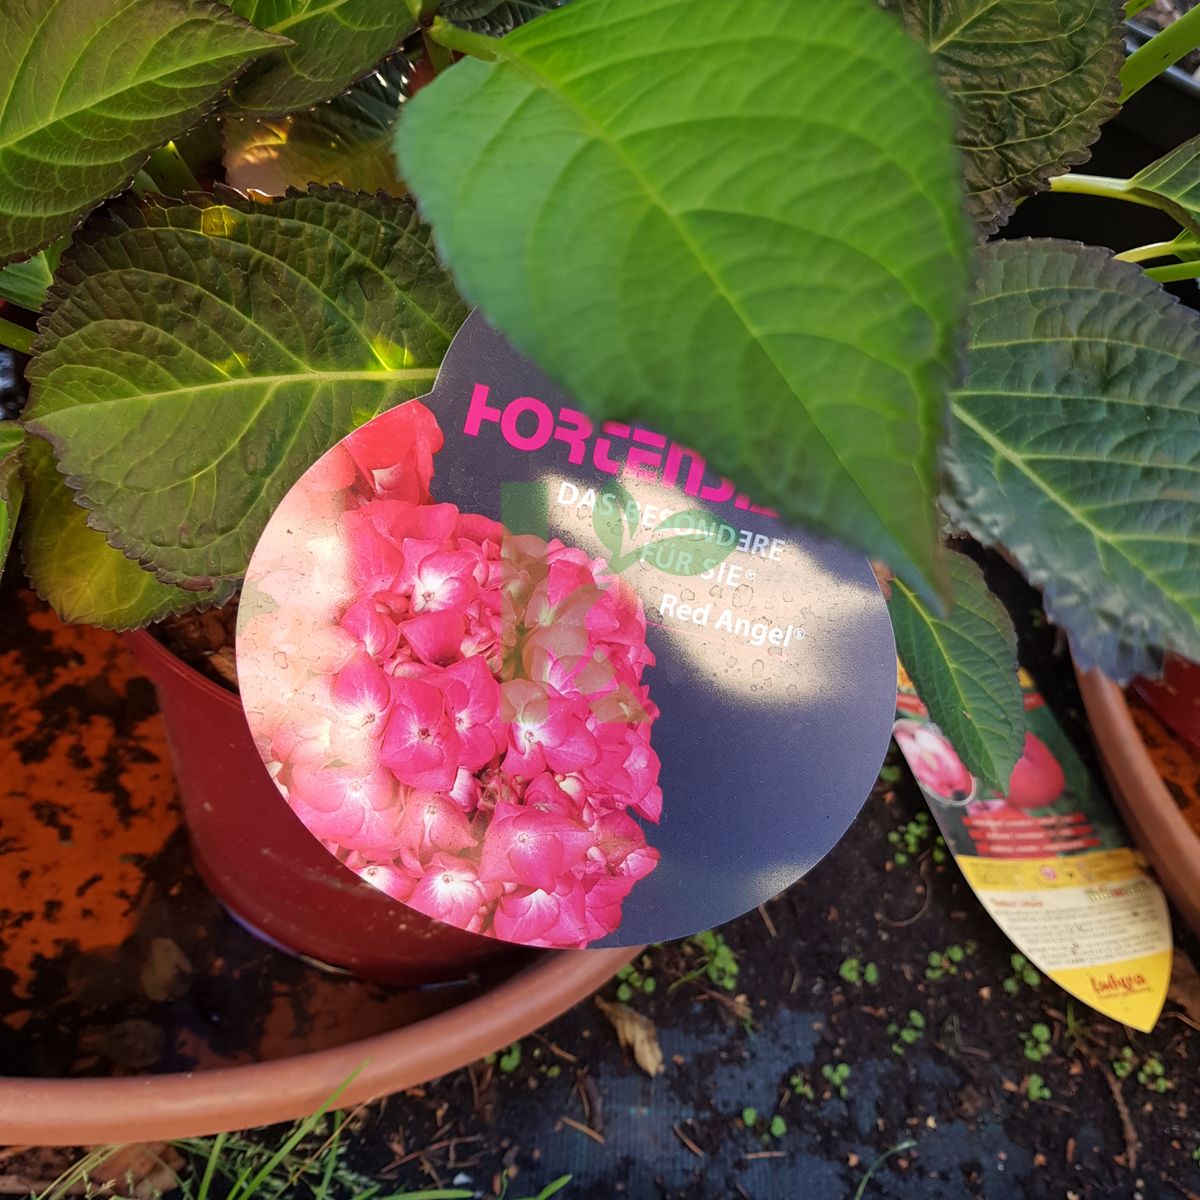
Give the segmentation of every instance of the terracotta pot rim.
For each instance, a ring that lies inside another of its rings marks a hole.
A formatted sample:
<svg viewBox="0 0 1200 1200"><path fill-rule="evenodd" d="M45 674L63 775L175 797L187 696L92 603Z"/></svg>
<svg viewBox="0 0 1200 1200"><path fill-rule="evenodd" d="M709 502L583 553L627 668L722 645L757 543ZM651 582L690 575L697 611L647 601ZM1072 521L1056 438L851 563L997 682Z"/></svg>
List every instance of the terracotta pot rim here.
<svg viewBox="0 0 1200 1200"><path fill-rule="evenodd" d="M456 1069L529 1034L601 987L643 948L547 952L543 959L475 999L402 1028L338 1047L268 1062L191 1072L111 1078L51 1079L0 1077L0 1144L83 1145L159 1140L206 1135L300 1118L315 1111L350 1078L336 1104L343 1108L418 1085Z"/></svg>
<svg viewBox="0 0 1200 1200"><path fill-rule="evenodd" d="M1183 815L1163 781L1135 723L1123 690L1097 670L1082 672L1076 666L1076 675L1098 751L1106 768L1118 804L1138 843L1151 861L1165 890L1189 924L1200 932L1200 836Z"/></svg>

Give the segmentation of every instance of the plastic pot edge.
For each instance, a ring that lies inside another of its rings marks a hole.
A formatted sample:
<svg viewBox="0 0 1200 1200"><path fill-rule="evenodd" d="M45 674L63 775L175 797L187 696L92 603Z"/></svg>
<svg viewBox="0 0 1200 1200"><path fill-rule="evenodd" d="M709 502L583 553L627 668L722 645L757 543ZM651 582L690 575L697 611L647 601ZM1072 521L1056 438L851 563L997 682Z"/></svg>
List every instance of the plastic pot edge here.
<svg viewBox="0 0 1200 1200"><path fill-rule="evenodd" d="M597 990L644 948L555 951L488 992L454 1008L400 1029L334 1048L270 1062L176 1074L58 1080L0 1078L0 1144L74 1145L136 1142L208 1135L301 1118L316 1111L344 1084L335 1107L344 1108L427 1082L525 1037Z"/></svg>

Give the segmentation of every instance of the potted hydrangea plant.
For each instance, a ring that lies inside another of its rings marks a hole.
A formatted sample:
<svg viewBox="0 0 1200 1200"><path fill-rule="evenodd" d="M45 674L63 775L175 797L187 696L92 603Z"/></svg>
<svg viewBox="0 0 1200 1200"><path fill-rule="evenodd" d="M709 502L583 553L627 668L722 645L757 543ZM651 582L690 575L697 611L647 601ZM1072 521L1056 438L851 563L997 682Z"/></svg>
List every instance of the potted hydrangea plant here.
<svg viewBox="0 0 1200 1200"><path fill-rule="evenodd" d="M976 778L1003 787L1022 753L1024 728L1011 625L971 561L941 545L946 526L1006 549L1043 594L1081 664L1117 681L1157 669L1166 650L1200 658L1197 324L1161 286L1200 275L1199 147L1190 142L1125 181L1071 173L1122 101L1200 41L1192 13L1123 62L1121 10L1109 0L946 4L752 0L703 15L684 0L367 2L157 0L4 5L6 100L0 120L0 339L28 356L29 401L20 420L0 424L0 548L17 536L29 579L65 618L125 630L232 603L259 537L290 487L328 448L369 419L426 393L469 302L600 418L636 417L694 447L760 502L876 557L894 573L889 600L901 655L936 720ZM233 694L203 679L144 632L136 634L173 728L184 796L214 787L240 806L239 827L275 837L278 801ZM1070 241L985 242L1026 194L1046 188L1155 205L1179 224L1177 238L1113 254ZM241 854L225 820L192 804L192 835L214 886L253 924L268 885L260 879L234 895L221 873ZM414 923L407 953L469 964L488 943ZM289 850L312 898L328 855L297 825ZM288 912L282 925L337 952L338 932L318 911ZM594 983L595 969L553 963L560 1004ZM361 1096L396 1082L384 1070L355 1082ZM380 926L362 909L356 927L377 947ZM186 1108L189 1083L167 1081L163 1094ZM123 1136L89 1110L97 1140ZM209 152L215 132L225 139L224 165ZM242 192L255 177L278 196Z"/></svg>

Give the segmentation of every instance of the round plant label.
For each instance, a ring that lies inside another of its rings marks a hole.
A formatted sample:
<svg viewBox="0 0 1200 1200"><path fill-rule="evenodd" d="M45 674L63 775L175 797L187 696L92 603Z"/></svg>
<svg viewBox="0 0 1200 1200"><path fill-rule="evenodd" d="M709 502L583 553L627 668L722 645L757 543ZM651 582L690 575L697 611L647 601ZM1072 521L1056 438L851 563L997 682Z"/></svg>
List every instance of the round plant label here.
<svg viewBox="0 0 1200 1200"><path fill-rule="evenodd" d="M729 920L785 889L836 843L862 805L886 752L894 714L896 655L885 604L866 559L842 546L791 529L714 474L697 454L647 428L594 421L475 314L453 341L431 394L376 416L329 451L292 488L271 518L249 566L238 619L238 676L245 710L260 753L289 806L331 855L398 902L471 932L535 946L614 946L678 938Z"/></svg>

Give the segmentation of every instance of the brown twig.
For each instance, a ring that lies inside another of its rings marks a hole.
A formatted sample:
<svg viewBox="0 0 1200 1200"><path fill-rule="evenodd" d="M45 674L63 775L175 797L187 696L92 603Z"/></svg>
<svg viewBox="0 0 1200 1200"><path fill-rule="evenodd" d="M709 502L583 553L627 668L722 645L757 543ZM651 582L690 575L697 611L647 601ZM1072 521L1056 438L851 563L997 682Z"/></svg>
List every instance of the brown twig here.
<svg viewBox="0 0 1200 1200"><path fill-rule="evenodd" d="M1177 1012L1165 1012L1161 1014L1165 1018L1173 1018L1180 1021L1194 1030L1200 1031L1200 1023L1198 1023L1185 1013Z"/></svg>
<svg viewBox="0 0 1200 1200"><path fill-rule="evenodd" d="M549 1051L562 1060L573 1064L578 1062L578 1057L560 1047L556 1043L549 1041L540 1035L536 1035L541 1042L545 1045Z"/></svg>
<svg viewBox="0 0 1200 1200"><path fill-rule="evenodd" d="M1200 1200L1200 1195L1184 1186L1174 1179L1168 1176L1163 1176L1163 1179L1179 1191L1185 1198L1185 1200Z"/></svg>
<svg viewBox="0 0 1200 1200"><path fill-rule="evenodd" d="M482 1141L480 1134L471 1136L462 1136L435 1141L419 1149L408 1153L401 1157L395 1159L389 1166L389 1170L403 1165L415 1159L421 1159L430 1154L465 1143Z"/></svg>
<svg viewBox="0 0 1200 1200"><path fill-rule="evenodd" d="M590 1127L563 1114L559 1119L560 1121L595 1141L601 1145L605 1145L606 1141L605 1137Z"/></svg>
<svg viewBox="0 0 1200 1200"><path fill-rule="evenodd" d="M1136 1170L1140 1141L1129 1110L1123 1095L1120 1083L1109 1067L1092 1057L1092 1064L1104 1077L1111 1093L1120 1120L1125 1146L1127 1166L1131 1172Z"/></svg>
<svg viewBox="0 0 1200 1200"><path fill-rule="evenodd" d="M673 1131L677 1137L686 1148L697 1157L702 1158L706 1157L702 1149L689 1137L683 1131L680 1123L676 1123L671 1126Z"/></svg>
<svg viewBox="0 0 1200 1200"><path fill-rule="evenodd" d="M894 920L881 913L878 919L884 924L892 928L904 928L914 924L925 916L931 906L932 898L932 888L926 872L926 867L931 860L923 857L919 866L919 873L923 882L924 892L924 899L919 909L910 917L900 920Z"/></svg>
<svg viewBox="0 0 1200 1200"><path fill-rule="evenodd" d="M576 1089L579 1095L585 1121L590 1126L602 1134L604 1129L603 1104L598 1088L585 1067L576 1075Z"/></svg>
<svg viewBox="0 0 1200 1200"><path fill-rule="evenodd" d="M777 936L777 930L764 904L760 903L756 908L768 932L769 936L774 940Z"/></svg>
<svg viewBox="0 0 1200 1200"><path fill-rule="evenodd" d="M784 1151L760 1151L744 1154L743 1158L748 1161L752 1160L781 1158L785 1157Z"/></svg>
<svg viewBox="0 0 1200 1200"><path fill-rule="evenodd" d="M730 1010L738 1020L752 1019L753 1014L743 996L730 996L705 987L700 987L699 990L702 997L716 1001Z"/></svg>

